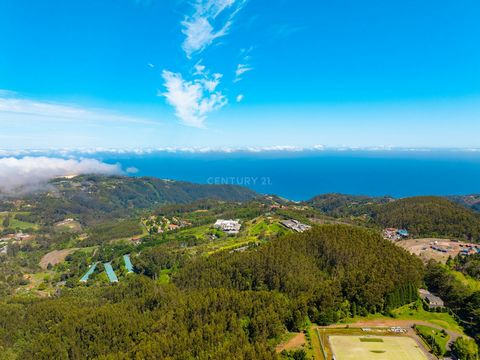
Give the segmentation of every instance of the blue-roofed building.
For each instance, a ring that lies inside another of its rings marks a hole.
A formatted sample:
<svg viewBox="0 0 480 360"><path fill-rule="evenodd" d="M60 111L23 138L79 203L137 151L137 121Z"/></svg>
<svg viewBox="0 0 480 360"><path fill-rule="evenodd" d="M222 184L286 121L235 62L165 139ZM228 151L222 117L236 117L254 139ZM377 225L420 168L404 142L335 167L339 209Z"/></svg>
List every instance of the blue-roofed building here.
<svg viewBox="0 0 480 360"><path fill-rule="evenodd" d="M118 279L110 263L104 263L103 266L104 264L105 271L108 277L110 282L115 283L113 282L118 282Z"/></svg>
<svg viewBox="0 0 480 360"><path fill-rule="evenodd" d="M399 229L398 231L397 229L397 234L401 236L402 237L407 237L409 236L409 232L405 229Z"/></svg>
<svg viewBox="0 0 480 360"><path fill-rule="evenodd" d="M90 276L92 275L96 268L97 264L96 262L95 264L91 265L87 272L84 274L80 280L80 282L84 282L83 283L87 282Z"/></svg>
<svg viewBox="0 0 480 360"><path fill-rule="evenodd" d="M123 256L124 261L125 265L126 268L128 273L133 273L134 270L133 265L131 262L130 255L131 254L127 254Z"/></svg>

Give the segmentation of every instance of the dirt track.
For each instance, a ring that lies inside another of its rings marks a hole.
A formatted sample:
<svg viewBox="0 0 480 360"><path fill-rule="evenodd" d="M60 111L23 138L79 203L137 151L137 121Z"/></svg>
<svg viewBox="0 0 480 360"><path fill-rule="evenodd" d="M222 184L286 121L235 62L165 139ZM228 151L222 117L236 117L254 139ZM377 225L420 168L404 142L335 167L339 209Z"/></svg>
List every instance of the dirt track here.
<svg viewBox="0 0 480 360"><path fill-rule="evenodd" d="M284 350L288 350L300 347L306 343L305 334L303 333L298 333L288 341L286 343L278 345L276 348L276 352L279 353L283 351Z"/></svg>
<svg viewBox="0 0 480 360"><path fill-rule="evenodd" d="M66 256L67 256L77 250L79 249L77 248L70 248L72 249L55 250L44 255L40 261L39 264L40 267L45 270L48 266L48 264L55 265L65 260Z"/></svg>

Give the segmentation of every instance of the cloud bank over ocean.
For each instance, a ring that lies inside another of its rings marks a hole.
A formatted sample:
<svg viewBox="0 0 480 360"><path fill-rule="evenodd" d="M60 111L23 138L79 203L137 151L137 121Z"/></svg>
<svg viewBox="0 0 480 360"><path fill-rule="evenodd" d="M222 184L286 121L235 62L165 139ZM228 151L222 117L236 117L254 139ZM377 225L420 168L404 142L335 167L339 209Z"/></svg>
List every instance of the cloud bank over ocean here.
<svg viewBox="0 0 480 360"><path fill-rule="evenodd" d="M101 174L110 175L123 174L120 164L107 164L95 159L65 159L42 156L36 157L28 156L22 158L8 157L0 158L0 193L23 193L37 190L45 187L49 180L57 177L86 174Z"/></svg>

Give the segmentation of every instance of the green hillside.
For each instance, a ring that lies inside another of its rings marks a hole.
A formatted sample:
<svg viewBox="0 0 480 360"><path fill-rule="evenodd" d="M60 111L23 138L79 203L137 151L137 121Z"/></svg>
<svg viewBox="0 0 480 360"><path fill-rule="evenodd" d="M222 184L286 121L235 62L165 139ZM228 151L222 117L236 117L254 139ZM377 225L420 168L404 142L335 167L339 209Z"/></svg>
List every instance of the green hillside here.
<svg viewBox="0 0 480 360"><path fill-rule="evenodd" d="M189 259L172 276L174 281L169 284L142 275L130 274L114 287L106 286L65 288L60 296L49 298L28 298L14 297L0 304L0 347L7 358L38 359L201 359L276 359L274 345L287 330L298 331L304 327L308 319L325 325L353 315L379 311L390 306L389 300L395 298L397 306L410 301L416 295L411 291L422 282L422 265L419 260L369 230L343 225L325 225L306 233L289 235L243 252L224 251L207 257L202 256Z"/></svg>
<svg viewBox="0 0 480 360"><path fill-rule="evenodd" d="M84 223L94 222L101 218L115 218L129 216L135 211L165 204L185 204L204 199L210 199L226 201L245 201L255 198L258 194L246 188L230 185L207 185L145 177L143 178L113 176L92 176L79 176L72 179L57 179L51 182L53 189L47 193L42 193L26 198L36 206L31 212L31 219L51 224L64 219L66 217L77 217Z"/></svg>
<svg viewBox="0 0 480 360"><path fill-rule="evenodd" d="M480 215L466 208L441 197L427 196L429 197L414 197L402 199L377 207L374 212L372 217L374 222L383 227L396 227L408 229L411 234L415 236L447 236L474 241L480 241Z"/></svg>

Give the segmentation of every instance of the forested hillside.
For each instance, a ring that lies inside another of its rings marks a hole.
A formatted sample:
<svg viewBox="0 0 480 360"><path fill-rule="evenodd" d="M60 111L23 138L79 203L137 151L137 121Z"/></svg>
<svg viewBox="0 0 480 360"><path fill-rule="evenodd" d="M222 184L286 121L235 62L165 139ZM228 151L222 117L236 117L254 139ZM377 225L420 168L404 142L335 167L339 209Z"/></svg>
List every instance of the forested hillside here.
<svg viewBox="0 0 480 360"><path fill-rule="evenodd" d="M96 221L99 217L112 219L124 216L129 216L134 211L164 204L184 204L203 199L211 199L227 201L244 201L252 199L259 195L253 191L242 187L230 185L206 185L152 178L143 178L112 176L80 176L70 179L57 179L51 182L50 192L43 192L27 198L34 206L30 211L30 220L35 222L40 219L47 223L53 223L69 216L76 216L84 223L91 223Z"/></svg>
<svg viewBox="0 0 480 360"><path fill-rule="evenodd" d="M375 205L388 203L394 199L390 197L376 197L340 194L323 194L315 197L306 202L314 208L330 216L337 217L343 217L367 215L371 215L375 209Z"/></svg>
<svg viewBox="0 0 480 360"><path fill-rule="evenodd" d="M447 306L451 309L463 320L462 324L475 339L480 340L480 281L470 278L466 269L461 267L470 260L474 261L479 258L475 256L473 259L455 259L451 264L443 265L433 261L427 264L426 271L425 282L430 289L444 300ZM455 268L460 271L458 273ZM459 263L455 264L458 260Z"/></svg>
<svg viewBox="0 0 480 360"><path fill-rule="evenodd" d="M449 196L448 198L452 201L464 206L468 208L470 208L478 212L480 212L480 195L478 194L473 194L469 195L461 195Z"/></svg>
<svg viewBox="0 0 480 360"><path fill-rule="evenodd" d="M459 197L455 198L458 203L451 201L447 198L431 196L413 197L395 200L389 197L377 197L357 196L338 194L328 194L318 196L305 203L327 215L345 219L355 219L359 224L381 228L392 227L408 229L409 233L414 236L429 237L451 237L473 241L480 241L480 215L466 205L467 197ZM470 204L473 208L476 203L471 200Z"/></svg>
<svg viewBox="0 0 480 360"><path fill-rule="evenodd" d="M259 249L245 254L231 253L223 253L207 258L200 258L192 262L181 271L175 279L176 284L182 288L227 288L241 290L265 290L282 292L294 301L300 301L299 306L308 310L312 320L321 323L335 322L344 315L341 311L349 312L353 309L359 313L374 312L388 308L387 295L408 284L419 285L422 275L422 266L419 260L391 243L383 239L375 232L356 227L340 225L332 225L319 227L303 234L291 235L276 241ZM340 302L342 310L338 313Z"/></svg>
<svg viewBox="0 0 480 360"><path fill-rule="evenodd" d="M414 197L397 200L381 206L378 206L372 217L374 222L383 227L396 227L408 229L411 234L415 236L449 236L474 241L480 241L480 215L472 211L441 197Z"/></svg>
<svg viewBox="0 0 480 360"><path fill-rule="evenodd" d="M60 297L47 299L14 297L0 304L0 348L3 356L17 356L23 359L161 359L273 359L277 357L272 346L286 330L300 330L308 318L322 324L327 324L352 315L385 310L411 301L417 294L411 291L422 282L423 269L420 261L372 231L346 225L325 225L302 234L289 235L243 252L224 251L210 256L190 259L174 275L172 284L162 284L143 275L131 275L117 286L65 289ZM142 264L144 270L157 265L155 258L150 265L147 258ZM155 269L149 273L155 278Z"/></svg>

